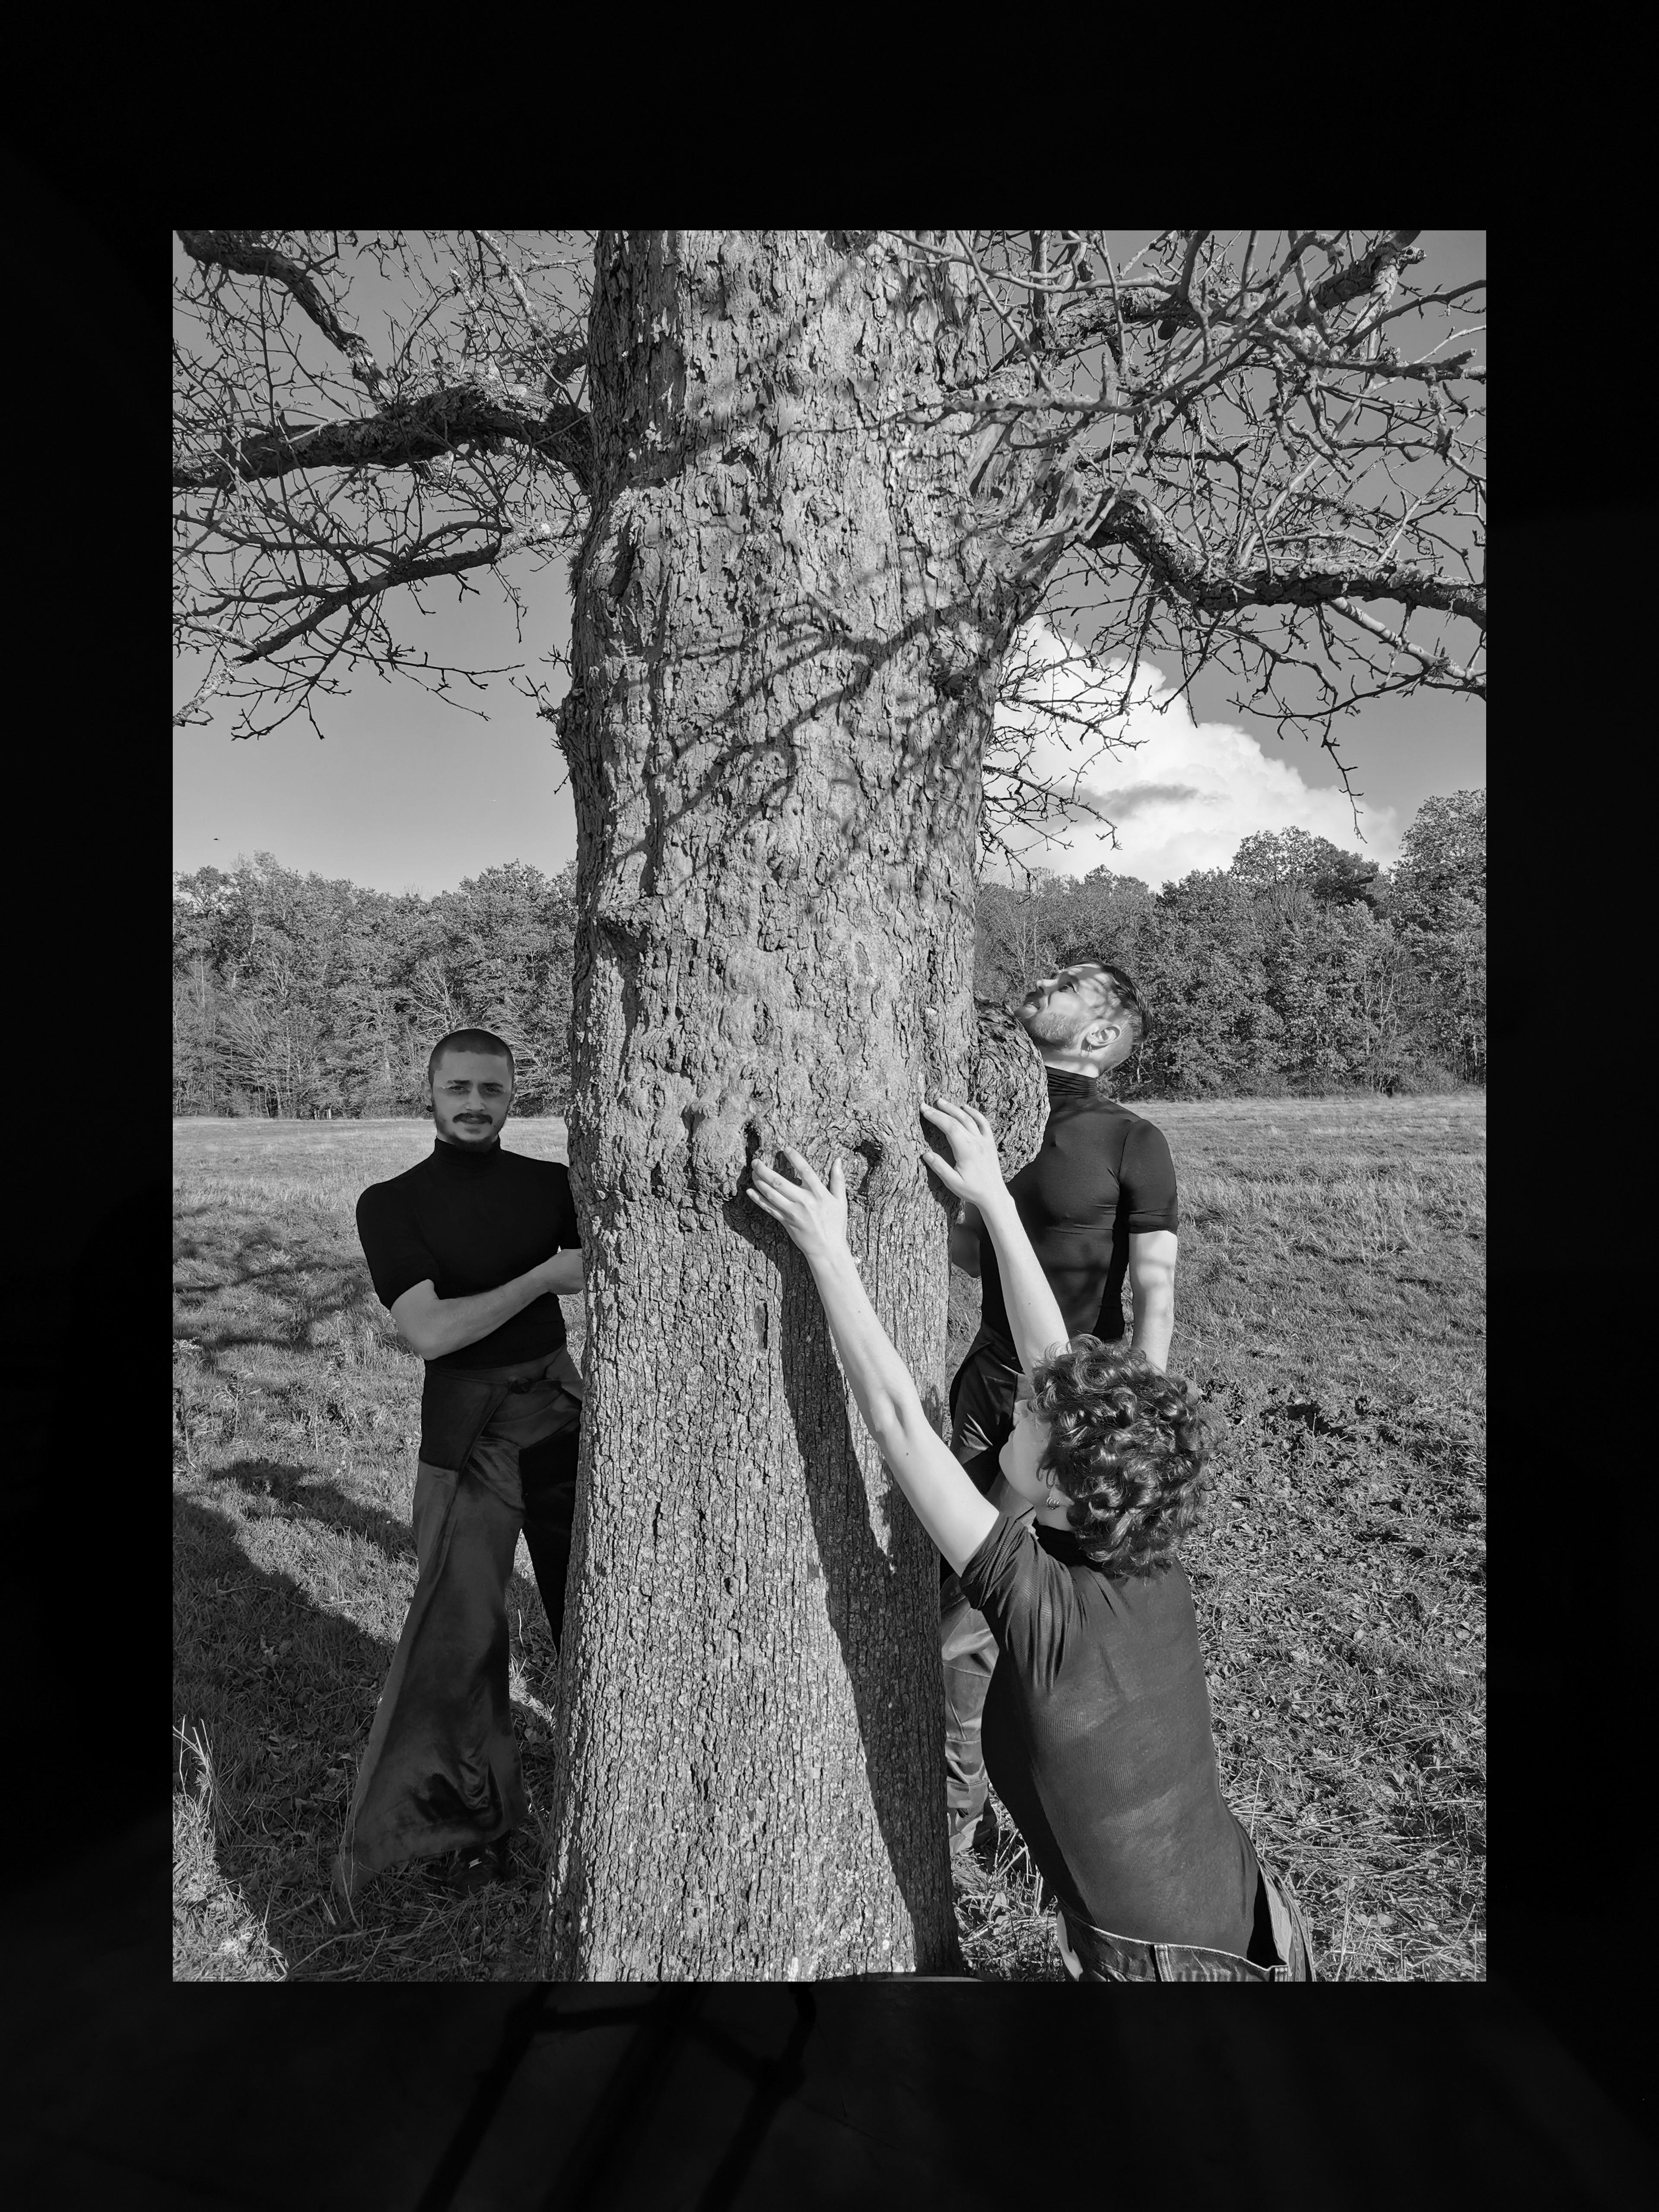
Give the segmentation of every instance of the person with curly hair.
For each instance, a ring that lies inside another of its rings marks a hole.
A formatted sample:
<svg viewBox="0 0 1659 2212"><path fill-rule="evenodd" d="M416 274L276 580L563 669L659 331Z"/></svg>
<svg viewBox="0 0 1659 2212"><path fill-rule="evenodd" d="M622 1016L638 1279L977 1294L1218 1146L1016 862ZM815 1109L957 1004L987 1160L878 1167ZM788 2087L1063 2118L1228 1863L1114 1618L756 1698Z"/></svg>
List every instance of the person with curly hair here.
<svg viewBox="0 0 1659 2212"><path fill-rule="evenodd" d="M1146 1352L1066 1332L1061 1311L1001 1177L991 1124L974 1109L941 1098L921 1110L951 1142L951 1159L925 1148L921 1158L945 1188L973 1202L994 1245L1020 1371L1012 1428L998 1457L1011 1508L999 1510L932 1427L913 1380L876 1317L846 1241L847 1194L839 1160L823 1182L799 1152L783 1147L793 1179L757 1159L750 1199L782 1225L809 1265L862 1419L925 1528L992 1628L998 1653L984 1709L983 1753L991 1779L1060 1909L1056 1935L1068 1973L1087 1980L1312 1980L1307 1927L1284 1885L1263 1864L1222 1794L1192 1593L1176 1548L1198 1512L1206 1464L1205 1422L1187 1384L1166 1376Z"/></svg>

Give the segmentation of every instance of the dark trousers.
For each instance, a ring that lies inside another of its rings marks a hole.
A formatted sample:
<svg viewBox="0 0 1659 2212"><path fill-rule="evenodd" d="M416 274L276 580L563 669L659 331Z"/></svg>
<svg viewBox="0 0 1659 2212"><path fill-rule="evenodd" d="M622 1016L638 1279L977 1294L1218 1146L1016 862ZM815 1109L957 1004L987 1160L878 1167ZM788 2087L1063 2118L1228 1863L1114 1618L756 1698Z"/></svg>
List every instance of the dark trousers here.
<svg viewBox="0 0 1659 2212"><path fill-rule="evenodd" d="M997 1657L995 1640L984 1616L970 1604L956 1574L945 1571L940 1589L941 1659L945 1687L947 1823L952 1852L967 1850L989 1796L981 1741L983 1707ZM1006 1441L1010 1432L1019 1367L1010 1363L1007 1346L982 1329L974 1340L951 1384L951 1451L963 1463Z"/></svg>
<svg viewBox="0 0 1659 2212"><path fill-rule="evenodd" d="M422 1442L411 1510L419 1573L359 1769L336 1872L336 1887L349 1900L358 1877L404 1860L481 1845L526 1822L528 1807L512 1723L507 1599L519 1534L529 1525L532 1559L556 1637L562 1632L580 1400L567 1384L580 1384L566 1355L520 1366L429 1377L422 1401Z"/></svg>
<svg viewBox="0 0 1659 2212"><path fill-rule="evenodd" d="M517 1463L523 1497L523 1532L546 1614L556 1644L562 1644L567 1577L571 1547L580 1437L579 1428L574 1425L538 1443L520 1449Z"/></svg>

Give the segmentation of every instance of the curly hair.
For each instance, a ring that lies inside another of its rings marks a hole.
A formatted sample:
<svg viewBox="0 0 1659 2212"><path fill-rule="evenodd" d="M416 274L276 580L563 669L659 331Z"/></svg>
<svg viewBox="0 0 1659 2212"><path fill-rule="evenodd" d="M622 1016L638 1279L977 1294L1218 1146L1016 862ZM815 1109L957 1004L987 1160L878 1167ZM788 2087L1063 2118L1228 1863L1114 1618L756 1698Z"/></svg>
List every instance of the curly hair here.
<svg viewBox="0 0 1659 2212"><path fill-rule="evenodd" d="M1085 1558L1112 1577L1146 1577L1172 1564L1177 1544L1198 1522L1209 1450L1206 1421L1186 1382L1169 1378L1142 1353L1081 1334L1034 1371L1034 1410L1049 1430L1041 1471L1071 1498L1066 1521Z"/></svg>

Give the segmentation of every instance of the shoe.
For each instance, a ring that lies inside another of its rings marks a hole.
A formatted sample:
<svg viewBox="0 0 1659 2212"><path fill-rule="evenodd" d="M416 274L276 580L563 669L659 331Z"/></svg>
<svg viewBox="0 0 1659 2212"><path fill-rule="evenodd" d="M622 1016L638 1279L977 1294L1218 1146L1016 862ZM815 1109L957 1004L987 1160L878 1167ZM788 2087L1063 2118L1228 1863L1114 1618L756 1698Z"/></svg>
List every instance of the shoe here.
<svg viewBox="0 0 1659 2212"><path fill-rule="evenodd" d="M507 1878L510 1869L512 1835L511 1832L491 1841L448 1854L433 1863L425 1875L428 1882L458 1894L467 1894Z"/></svg>

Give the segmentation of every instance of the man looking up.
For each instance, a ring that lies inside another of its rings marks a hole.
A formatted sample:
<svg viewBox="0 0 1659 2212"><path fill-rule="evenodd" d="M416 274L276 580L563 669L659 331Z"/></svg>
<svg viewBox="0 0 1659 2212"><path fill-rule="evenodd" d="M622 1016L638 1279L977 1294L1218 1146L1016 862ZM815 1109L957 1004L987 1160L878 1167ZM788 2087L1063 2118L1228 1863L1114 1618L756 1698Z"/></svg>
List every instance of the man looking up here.
<svg viewBox="0 0 1659 2212"><path fill-rule="evenodd" d="M1164 1370L1173 1323L1178 1211L1173 1162L1161 1131L1098 1092L1098 1077L1128 1057L1144 1032L1144 1015L1130 977L1085 951L1074 951L1030 988L1016 1012L1045 1063L1050 1109L1038 1153L1008 1183L1023 1226L1061 1310L1068 1334L1118 1342L1126 1332L1121 1293L1127 1279L1133 1301L1133 1348ZM994 1506L1018 1513L1024 1503L1005 1488L997 1458L1011 1431L1020 1367L1007 1317L994 1249L969 1203L949 1234L951 1262L981 1279L981 1325L951 1385L951 1449ZM990 1627L947 1570L941 1583L941 1642L946 1704L947 1808L953 1861L963 1870L988 1793L980 1744L981 1713L997 1653Z"/></svg>
<svg viewBox="0 0 1659 2212"><path fill-rule="evenodd" d="M514 1098L514 1066L510 1047L488 1030L467 1028L440 1039L428 1063L435 1139L429 1158L362 1194L357 1226L376 1293L426 1367L413 1515L419 1577L362 1761L335 1875L336 1891L349 1908L360 1877L408 1858L450 1858L437 1872L450 1887L469 1888L506 1872L510 1835L529 1815L509 1711L507 1591L522 1527L555 1639L561 1638L574 1500L581 1382L567 1347L559 1297L582 1290L582 1261L567 1167L502 1151L498 1136Z"/></svg>

